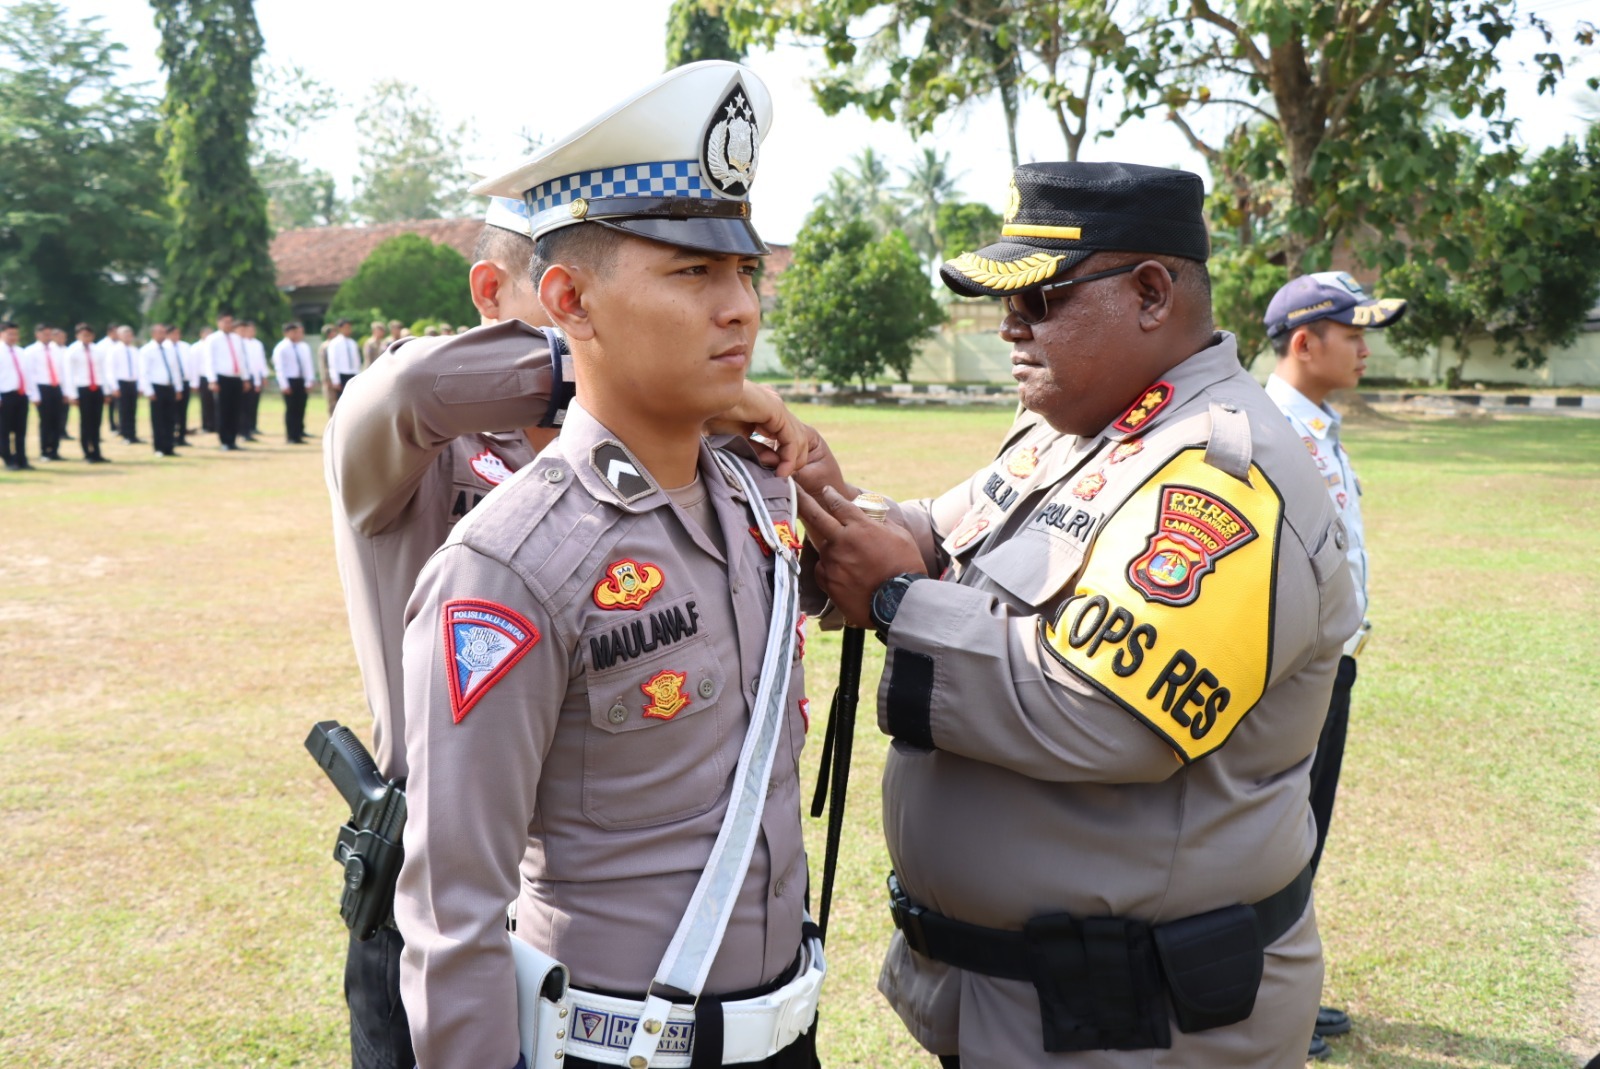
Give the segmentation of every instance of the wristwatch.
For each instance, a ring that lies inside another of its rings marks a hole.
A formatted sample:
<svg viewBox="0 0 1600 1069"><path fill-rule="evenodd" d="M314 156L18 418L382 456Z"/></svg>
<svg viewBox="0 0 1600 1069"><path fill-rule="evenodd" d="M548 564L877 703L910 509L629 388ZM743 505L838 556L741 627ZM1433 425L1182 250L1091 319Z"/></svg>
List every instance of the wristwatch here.
<svg viewBox="0 0 1600 1069"><path fill-rule="evenodd" d="M870 612L878 639L886 644L889 629L910 586L916 581L929 578L924 573L904 573L888 579L875 591L870 603Z"/></svg>

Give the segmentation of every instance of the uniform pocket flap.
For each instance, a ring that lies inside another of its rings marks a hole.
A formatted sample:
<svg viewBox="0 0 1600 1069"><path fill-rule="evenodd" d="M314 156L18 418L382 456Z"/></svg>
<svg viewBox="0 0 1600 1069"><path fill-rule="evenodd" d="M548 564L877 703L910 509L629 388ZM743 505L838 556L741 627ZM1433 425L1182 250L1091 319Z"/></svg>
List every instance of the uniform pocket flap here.
<svg viewBox="0 0 1600 1069"><path fill-rule="evenodd" d="M1084 548L1032 529L1025 530L975 559L972 565L1023 604L1039 607L1050 603L1070 584L1079 572L1084 556Z"/></svg>

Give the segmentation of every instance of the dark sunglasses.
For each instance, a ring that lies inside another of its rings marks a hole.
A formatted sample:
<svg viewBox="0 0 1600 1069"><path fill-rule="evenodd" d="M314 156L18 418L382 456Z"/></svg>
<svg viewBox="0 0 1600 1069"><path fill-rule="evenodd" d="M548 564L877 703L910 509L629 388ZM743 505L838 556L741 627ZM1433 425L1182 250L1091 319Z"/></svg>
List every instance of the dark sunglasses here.
<svg viewBox="0 0 1600 1069"><path fill-rule="evenodd" d="M1047 293L1052 290L1058 290L1084 283L1132 272L1141 265L1143 261L1113 269L1089 274L1065 281L1031 289L1001 298L1007 313L1015 316L1023 323L1030 326L1039 324L1048 317L1049 311ZM1173 280L1177 280L1177 272L1169 268L1168 273Z"/></svg>

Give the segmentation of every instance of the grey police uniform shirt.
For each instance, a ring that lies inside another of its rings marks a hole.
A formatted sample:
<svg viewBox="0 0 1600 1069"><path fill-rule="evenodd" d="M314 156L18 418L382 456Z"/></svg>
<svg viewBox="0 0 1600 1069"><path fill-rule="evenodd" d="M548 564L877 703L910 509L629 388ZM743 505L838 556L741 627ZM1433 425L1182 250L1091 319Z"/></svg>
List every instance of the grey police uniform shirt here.
<svg viewBox="0 0 1600 1069"><path fill-rule="evenodd" d="M551 389L551 361L545 333L514 319L447 338L406 338L349 383L324 433L324 468L333 508L334 543L355 649L373 725L374 759L386 777L405 778L403 681L401 659L405 605L423 565L461 519L534 455L522 430L546 417Z"/></svg>
<svg viewBox="0 0 1600 1069"><path fill-rule="evenodd" d="M772 606L772 560L752 530L754 519L704 443L698 469L720 529L720 546L651 481L644 469L593 416L574 403L558 438L461 524L425 567L408 610L405 650L409 811L395 913L405 942L400 982L420 1066L509 1067L517 1062L516 992L504 912L517 899L517 936L564 961L577 986L643 996L690 899L723 821L760 674ZM798 760L808 722L798 650L757 848L705 988L711 994L742 991L778 979L798 953L807 873L799 820ZM774 519L794 529L788 484L757 464L747 443L732 439Z"/></svg>
<svg viewBox="0 0 1600 1069"><path fill-rule="evenodd" d="M1261 388L1240 369L1232 336L1219 333L1212 345L1173 369L1103 433L1087 440L1057 433L1037 417L1023 417L996 462L941 498L900 507L940 582L914 582L893 621L879 694L879 727L894 737L883 783L884 828L893 864L910 899L936 912L981 926L1015 930L1040 915L1118 916L1162 922L1266 898L1289 883L1309 861L1315 835L1307 802L1309 769L1342 643L1358 619L1340 525L1304 448ZM1314 912L1311 908L1270 950L1253 1016L1238 1025L1173 1038L1171 1050L1045 1054L1038 999L1033 985L969 973L920 957L894 935L879 987L924 1047L980 1066L1285 1066L1302 1062L1323 975Z"/></svg>

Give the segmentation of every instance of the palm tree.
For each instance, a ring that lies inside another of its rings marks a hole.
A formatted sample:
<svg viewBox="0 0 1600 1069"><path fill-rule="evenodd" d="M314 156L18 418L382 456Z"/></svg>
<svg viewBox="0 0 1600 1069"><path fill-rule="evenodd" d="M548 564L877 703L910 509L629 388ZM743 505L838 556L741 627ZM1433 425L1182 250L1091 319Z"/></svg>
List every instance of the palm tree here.
<svg viewBox="0 0 1600 1069"><path fill-rule="evenodd" d="M949 153L941 154L930 148L924 148L913 164L902 168L906 182L899 189L906 203L904 214L904 228L913 248L922 260L931 267L941 257L937 232L937 220L940 206L957 195L956 176L951 173Z"/></svg>

